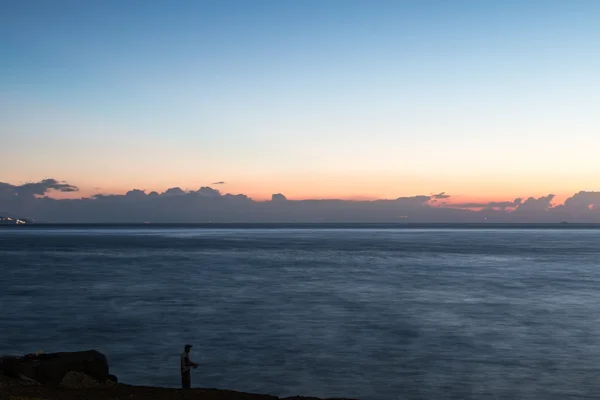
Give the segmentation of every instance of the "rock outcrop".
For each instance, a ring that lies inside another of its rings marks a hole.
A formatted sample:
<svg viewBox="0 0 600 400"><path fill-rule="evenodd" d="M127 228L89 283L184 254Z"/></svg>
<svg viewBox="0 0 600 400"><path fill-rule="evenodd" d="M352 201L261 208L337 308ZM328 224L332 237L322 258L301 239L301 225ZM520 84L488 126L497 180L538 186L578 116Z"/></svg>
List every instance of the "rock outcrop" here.
<svg viewBox="0 0 600 400"><path fill-rule="evenodd" d="M114 381L109 376L109 369L107 359L104 355L94 350L74 352L66 352L42 354L31 354L20 357L0 357L0 369L6 377L19 378L26 377L41 384L48 385L60 385L68 371L82 373L100 383L104 383L108 380Z"/></svg>
<svg viewBox="0 0 600 400"><path fill-rule="evenodd" d="M109 379L104 383L102 383L91 377L81 372L69 371L63 378L60 384L61 387L75 389L94 388L98 388L112 385L116 385L116 383Z"/></svg>

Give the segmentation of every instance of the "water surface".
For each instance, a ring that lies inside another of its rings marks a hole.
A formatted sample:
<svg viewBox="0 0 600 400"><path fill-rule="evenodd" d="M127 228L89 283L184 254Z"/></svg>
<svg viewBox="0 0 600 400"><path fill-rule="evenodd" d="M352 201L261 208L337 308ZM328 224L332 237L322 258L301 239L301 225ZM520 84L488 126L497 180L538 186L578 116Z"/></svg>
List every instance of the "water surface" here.
<svg viewBox="0 0 600 400"><path fill-rule="evenodd" d="M337 227L269 228L150 228L146 227L64 228L39 226L34 229L0 229L0 354L96 349L108 355L112 373L128 384L179 386L178 358L184 343L194 343L192 358L202 365L193 373L193 385L281 395L349 396L364 399L561 399L600 398L600 229L560 229L469 229L435 228L422 229Z"/></svg>

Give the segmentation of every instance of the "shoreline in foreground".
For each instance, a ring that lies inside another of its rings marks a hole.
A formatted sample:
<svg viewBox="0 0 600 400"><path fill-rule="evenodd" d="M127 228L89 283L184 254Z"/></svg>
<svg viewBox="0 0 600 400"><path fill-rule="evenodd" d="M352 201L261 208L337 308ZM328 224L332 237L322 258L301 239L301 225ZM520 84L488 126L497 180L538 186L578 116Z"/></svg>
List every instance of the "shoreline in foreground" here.
<svg viewBox="0 0 600 400"><path fill-rule="evenodd" d="M302 396L282 397L264 394L255 394L223 389L203 388L184 389L147 386L138 386L119 383L117 377L109 373L108 361L105 355L95 350L87 350L75 352L43 353L32 353L21 356L0 356L0 400L173 400L202 399L207 400L352 400L347 398L336 398L322 399Z"/></svg>
<svg viewBox="0 0 600 400"><path fill-rule="evenodd" d="M120 400L124 399L133 400L189 400L193 399L212 400L352 400L344 398L334 398L322 399L314 397L293 396L284 398L270 395L240 392L221 389L195 388L184 389L128 385L119 383L114 385L92 388L67 388L45 385L22 385L13 383L13 384L0 385L0 400Z"/></svg>

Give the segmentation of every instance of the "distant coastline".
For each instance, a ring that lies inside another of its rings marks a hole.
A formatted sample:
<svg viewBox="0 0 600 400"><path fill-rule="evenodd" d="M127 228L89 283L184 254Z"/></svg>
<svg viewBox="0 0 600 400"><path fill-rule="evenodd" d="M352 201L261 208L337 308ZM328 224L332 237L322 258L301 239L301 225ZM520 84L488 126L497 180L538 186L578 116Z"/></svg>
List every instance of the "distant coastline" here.
<svg viewBox="0 0 600 400"><path fill-rule="evenodd" d="M1 216L0 214L0 226L8 226L21 225L32 224L33 222L32 220L21 218L6 216Z"/></svg>
<svg viewBox="0 0 600 400"><path fill-rule="evenodd" d="M559 229L563 230L570 229L600 229L600 223L468 223L125 223L90 223L86 222L78 223L59 223L29 222L22 224L0 224L0 228L37 229L64 229L68 228L85 229L146 229L150 230L163 229L341 229L465 229Z"/></svg>

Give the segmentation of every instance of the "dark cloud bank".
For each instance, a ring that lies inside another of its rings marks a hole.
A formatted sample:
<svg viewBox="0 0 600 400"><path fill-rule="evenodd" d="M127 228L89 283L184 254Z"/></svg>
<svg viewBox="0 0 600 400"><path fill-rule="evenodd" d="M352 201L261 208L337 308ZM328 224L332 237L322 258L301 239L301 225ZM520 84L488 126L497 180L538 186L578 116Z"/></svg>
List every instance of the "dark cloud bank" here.
<svg viewBox="0 0 600 400"><path fill-rule="evenodd" d="M336 200L287 200L283 194L273 194L271 201L255 201L245 195L224 194L210 187L202 187L195 191L185 191L176 187L161 193L133 189L124 195L97 195L83 199L53 199L47 196L53 191L68 192L78 191L78 187L52 179L46 179L36 183L28 183L19 186L0 182L0 215L4 214L33 219L39 222L90 223L139 223L148 221L157 223L250 222L352 222L388 223L409 222L421 223L486 222L510 223L573 222L600 222L600 192L580 192L567 199L563 205L552 205L554 195L500 202L455 204L451 202L451 196L445 193L404 197L392 200L360 201Z"/></svg>

